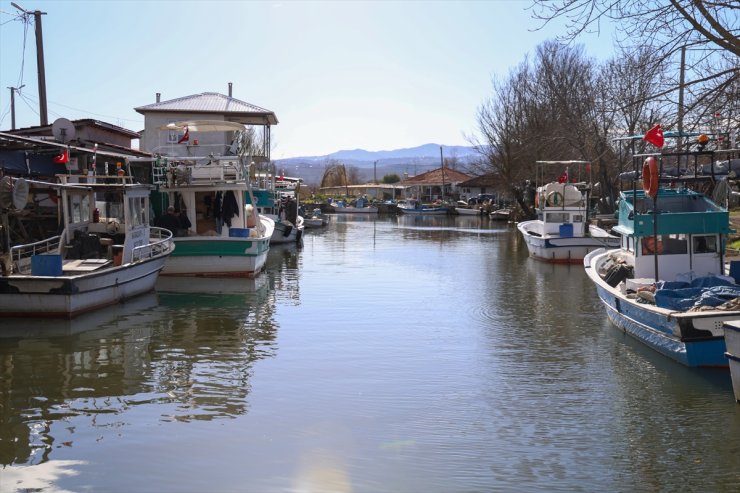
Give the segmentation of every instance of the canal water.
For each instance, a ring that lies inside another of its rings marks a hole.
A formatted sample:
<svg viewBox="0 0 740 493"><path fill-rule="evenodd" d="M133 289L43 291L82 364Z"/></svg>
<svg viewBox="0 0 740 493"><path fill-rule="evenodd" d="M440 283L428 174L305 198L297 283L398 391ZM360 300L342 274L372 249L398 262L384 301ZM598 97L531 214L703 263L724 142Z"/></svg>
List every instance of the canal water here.
<svg viewBox="0 0 740 493"><path fill-rule="evenodd" d="M740 406L734 402L729 371L684 368L623 335L608 320L581 266L553 266L528 259L525 245L512 226L475 217L435 217L336 215L324 230L306 232L302 250L294 246L272 247L266 271L255 281L159 280L158 292L70 322L0 320L0 492L371 492L738 491L740 480Z"/></svg>

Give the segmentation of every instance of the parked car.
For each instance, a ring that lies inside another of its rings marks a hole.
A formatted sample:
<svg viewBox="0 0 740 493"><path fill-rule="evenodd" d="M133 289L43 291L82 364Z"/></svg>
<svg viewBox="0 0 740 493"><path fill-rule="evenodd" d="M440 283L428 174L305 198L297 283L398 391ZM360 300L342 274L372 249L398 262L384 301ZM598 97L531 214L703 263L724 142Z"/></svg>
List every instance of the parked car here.
<svg viewBox="0 0 740 493"><path fill-rule="evenodd" d="M489 203L493 202L497 199L494 194L484 194L482 193L477 196L471 198L467 201L469 205L475 205L482 204L485 202L489 202Z"/></svg>

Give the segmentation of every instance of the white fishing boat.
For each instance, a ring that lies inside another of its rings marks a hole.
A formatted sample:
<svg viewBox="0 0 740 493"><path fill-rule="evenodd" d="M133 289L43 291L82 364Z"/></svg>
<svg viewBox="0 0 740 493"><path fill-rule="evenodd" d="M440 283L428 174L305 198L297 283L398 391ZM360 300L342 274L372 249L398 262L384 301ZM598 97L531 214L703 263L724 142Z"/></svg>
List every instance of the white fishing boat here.
<svg viewBox="0 0 740 493"><path fill-rule="evenodd" d="M306 228L319 228L327 225L329 221L329 217L322 213L320 208L314 208L312 212L310 217L304 218L304 223Z"/></svg>
<svg viewBox="0 0 740 493"><path fill-rule="evenodd" d="M740 320L735 321L724 323L724 334L726 350L725 356L727 357L730 369L734 395L737 402L740 402Z"/></svg>
<svg viewBox="0 0 740 493"><path fill-rule="evenodd" d="M526 243L531 257L551 263L580 263L588 252L601 248L613 248L619 246L620 238L594 225L589 224L589 193L591 189L590 182L570 182L569 167L583 165L590 167L590 163L583 161L538 161L538 181L547 177L549 169L555 166L565 167L565 171L558 180L549 182L537 187L535 197L537 219L520 222L517 227Z"/></svg>
<svg viewBox="0 0 740 493"><path fill-rule="evenodd" d="M488 216L493 220L498 221L508 221L511 219L512 211L510 208L502 208L491 211Z"/></svg>
<svg viewBox="0 0 740 493"><path fill-rule="evenodd" d="M454 209L455 213L458 215L483 216L484 212L483 206L476 204L468 204L467 202L460 200L457 204Z"/></svg>
<svg viewBox="0 0 740 493"><path fill-rule="evenodd" d="M257 211L249 176L251 162L245 143L245 126L239 123L222 121L188 121L168 124L163 129L180 131L186 129L190 132L218 132L232 134L234 153L218 156L213 154L201 159L176 158L160 160L155 167L155 176L165 177L159 184L159 193L166 195L166 203L174 206L187 220L182 232L174 237L176 249L165 265L161 275L221 277L255 277L264 267L275 225L273 220Z"/></svg>
<svg viewBox="0 0 740 493"><path fill-rule="evenodd" d="M266 176L266 188L258 188L260 192L267 192L266 203L260 197L256 197L258 205L258 212L272 219L276 223L271 239L271 244L289 244L294 243L301 244L305 225L304 219L299 213L299 197L300 181L286 179L282 175L277 178L273 176Z"/></svg>
<svg viewBox="0 0 740 493"><path fill-rule="evenodd" d="M414 199L407 199L398 203L398 211L403 214L414 215L447 215L448 211L447 207L435 205L426 205L419 201Z"/></svg>
<svg viewBox="0 0 740 493"><path fill-rule="evenodd" d="M0 283L0 313L7 317L48 317L69 318L110 305L152 290L166 260L175 248L170 230L149 226L149 196L152 186L130 183L130 178L125 176L92 176L60 175L61 184L4 178L11 181L14 190L27 187L31 195L37 185L44 190L57 190L62 233L30 244L13 245L3 256ZM24 199L14 201L13 208L22 209L27 204Z"/></svg>

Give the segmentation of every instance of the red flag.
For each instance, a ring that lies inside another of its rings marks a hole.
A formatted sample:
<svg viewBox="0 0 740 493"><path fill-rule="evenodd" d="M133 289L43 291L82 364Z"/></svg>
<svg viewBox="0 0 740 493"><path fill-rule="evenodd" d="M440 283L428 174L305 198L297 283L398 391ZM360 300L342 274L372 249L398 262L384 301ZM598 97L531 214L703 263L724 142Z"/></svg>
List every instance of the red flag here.
<svg viewBox="0 0 740 493"><path fill-rule="evenodd" d="M184 135L179 139L177 143L179 144L182 143L189 141L189 130L186 126Z"/></svg>
<svg viewBox="0 0 740 493"><path fill-rule="evenodd" d="M69 151L65 148L59 155L55 155L53 159L53 162L57 164L64 164L68 163L69 159Z"/></svg>
<svg viewBox="0 0 740 493"><path fill-rule="evenodd" d="M644 140L660 148L664 146L664 140L663 131L660 124L657 124L652 128L644 135L643 140Z"/></svg>

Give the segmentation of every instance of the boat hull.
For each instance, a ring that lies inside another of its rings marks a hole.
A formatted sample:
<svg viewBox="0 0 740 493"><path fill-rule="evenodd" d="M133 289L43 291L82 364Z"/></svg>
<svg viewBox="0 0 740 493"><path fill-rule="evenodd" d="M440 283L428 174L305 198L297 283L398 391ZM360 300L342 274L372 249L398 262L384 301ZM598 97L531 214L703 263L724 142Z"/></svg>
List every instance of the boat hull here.
<svg viewBox="0 0 740 493"><path fill-rule="evenodd" d="M123 265L116 268L103 270L98 273L75 276L11 276L0 278L0 314L11 317L39 317L72 318L80 314L118 303L154 289L157 278L165 263L166 256L159 256L139 262Z"/></svg>
<svg viewBox="0 0 740 493"><path fill-rule="evenodd" d="M610 286L598 275L598 265L607 254L604 250L590 253L584 260L586 273L596 286L598 295L605 307L607 315L611 322L626 333L660 353L690 367L728 367L728 362L725 356L725 342L721 328L724 322L740 318L740 311L717 311L677 312L646 303L640 303L637 298L629 298L618 289Z"/></svg>
<svg viewBox="0 0 740 493"><path fill-rule="evenodd" d="M480 216L484 216L484 212L480 209L460 208L456 208L455 210L458 215Z"/></svg>
<svg viewBox="0 0 740 493"><path fill-rule="evenodd" d="M162 275L222 277L254 277L262 270L265 264L269 250L270 238L214 237L185 237L175 239L176 248L165 264Z"/></svg>
<svg viewBox="0 0 740 493"><path fill-rule="evenodd" d="M735 400L740 402L740 322L732 322L724 325L725 343L727 352L724 354L728 359L730 369L733 388Z"/></svg>
<svg viewBox="0 0 740 493"><path fill-rule="evenodd" d="M564 237L553 235L539 235L532 232L531 227L535 221L528 221L517 224L517 226L527 246L531 258L550 263L580 264L588 253L601 248L615 248L619 246L619 237L593 237L589 236L577 237Z"/></svg>
<svg viewBox="0 0 740 493"><path fill-rule="evenodd" d="M355 207L339 207L333 206L333 213L360 213L373 214L378 213L378 207L361 207L363 208Z"/></svg>
<svg viewBox="0 0 740 493"><path fill-rule="evenodd" d="M448 211L446 208L423 208L419 209L399 207L398 210L400 213L410 215L447 215Z"/></svg>
<svg viewBox="0 0 740 493"><path fill-rule="evenodd" d="M305 225L305 220L301 219L297 226L287 222L279 221L273 218L275 221L275 225L270 242L272 244L279 244L300 243Z"/></svg>
<svg viewBox="0 0 740 493"><path fill-rule="evenodd" d="M328 218L315 218L306 218L304 221L304 227L309 228L319 228L328 225Z"/></svg>

